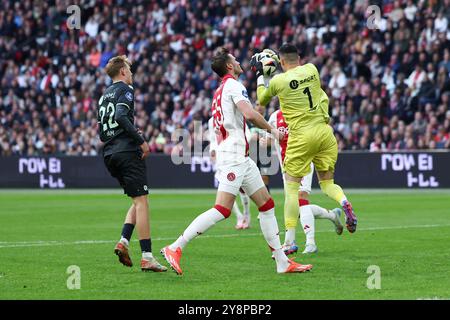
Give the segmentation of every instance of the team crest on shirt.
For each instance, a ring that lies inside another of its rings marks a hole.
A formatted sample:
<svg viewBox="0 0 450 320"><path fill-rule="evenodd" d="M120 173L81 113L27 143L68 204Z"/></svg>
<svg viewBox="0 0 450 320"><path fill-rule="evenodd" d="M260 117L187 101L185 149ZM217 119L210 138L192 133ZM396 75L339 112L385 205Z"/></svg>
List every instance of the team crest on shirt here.
<svg viewBox="0 0 450 320"><path fill-rule="evenodd" d="M227 178L229 181L234 181L236 177L234 173L233 172L229 172L231 173L228 173Z"/></svg>
<svg viewBox="0 0 450 320"><path fill-rule="evenodd" d="M127 92L125 95L126 98L130 101L134 100L133 99L133 96L131 92Z"/></svg>

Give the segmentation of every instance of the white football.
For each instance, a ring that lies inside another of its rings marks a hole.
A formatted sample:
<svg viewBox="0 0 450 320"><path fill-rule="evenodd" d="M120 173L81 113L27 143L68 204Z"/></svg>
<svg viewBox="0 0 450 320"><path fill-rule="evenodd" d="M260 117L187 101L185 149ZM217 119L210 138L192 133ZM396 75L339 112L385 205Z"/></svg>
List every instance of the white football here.
<svg viewBox="0 0 450 320"><path fill-rule="evenodd" d="M263 56L260 60L261 63L262 61L263 68L263 72L264 76L270 77L274 75L277 69L277 61L271 57L267 54L263 54Z"/></svg>

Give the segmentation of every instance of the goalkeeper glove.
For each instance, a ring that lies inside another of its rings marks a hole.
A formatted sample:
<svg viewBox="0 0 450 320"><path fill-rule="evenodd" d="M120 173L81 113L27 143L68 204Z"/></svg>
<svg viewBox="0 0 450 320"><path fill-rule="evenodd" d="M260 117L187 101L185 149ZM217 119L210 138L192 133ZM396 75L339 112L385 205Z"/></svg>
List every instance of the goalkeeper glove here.
<svg viewBox="0 0 450 320"><path fill-rule="evenodd" d="M256 77L259 78L261 76L263 76L263 66L261 60L260 62L261 57L260 53L257 53L253 55L250 61L250 66L253 72L254 71L256 73Z"/></svg>

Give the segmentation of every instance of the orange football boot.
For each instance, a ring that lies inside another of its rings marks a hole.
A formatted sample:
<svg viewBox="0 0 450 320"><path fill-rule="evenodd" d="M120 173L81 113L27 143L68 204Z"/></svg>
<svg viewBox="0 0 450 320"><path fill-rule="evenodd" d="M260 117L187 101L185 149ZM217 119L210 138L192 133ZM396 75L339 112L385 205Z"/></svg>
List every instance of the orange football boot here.
<svg viewBox="0 0 450 320"><path fill-rule="evenodd" d="M141 259L141 270L146 272L148 271L159 272L163 272L167 271L167 268L159 263L153 256L151 259Z"/></svg>
<svg viewBox="0 0 450 320"><path fill-rule="evenodd" d="M132 267L132 262L128 252L128 247L123 244L124 243L118 242L115 247L114 252L119 258L119 260L123 265L128 267Z"/></svg>
<svg viewBox="0 0 450 320"><path fill-rule="evenodd" d="M309 271L313 268L313 265L310 264L304 265L294 262L292 258L290 261L289 259L289 265L287 269L283 272L280 273L301 273Z"/></svg>
<svg viewBox="0 0 450 320"><path fill-rule="evenodd" d="M164 258L170 265L173 270L179 275L182 275L182 270L180 266L180 261L182 253L181 248L179 247L174 251L169 248L169 246L166 246L160 251Z"/></svg>

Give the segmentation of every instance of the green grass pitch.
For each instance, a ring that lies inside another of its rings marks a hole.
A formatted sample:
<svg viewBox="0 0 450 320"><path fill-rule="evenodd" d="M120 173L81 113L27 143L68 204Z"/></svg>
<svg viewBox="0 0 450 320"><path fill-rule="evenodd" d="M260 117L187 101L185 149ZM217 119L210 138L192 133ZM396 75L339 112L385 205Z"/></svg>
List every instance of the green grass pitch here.
<svg viewBox="0 0 450 320"><path fill-rule="evenodd" d="M256 207L252 205L252 229L238 231L234 229L235 219L233 215L190 243L184 252L181 262L184 272L184 276L178 276L171 270L165 273L142 273L139 268L140 250L135 234L130 247L135 266L127 268L120 264L112 251L120 233L125 213L130 203L128 198L113 191L100 193L94 190L81 192L46 192L0 191L0 299L421 299L450 299L450 194L448 190L431 192L417 191L347 192L359 219L358 231L351 235L345 230L343 236L337 236L330 221L316 220L318 254L307 256L298 253L295 260L315 265L310 273L276 275L275 265L258 226ZM167 265L159 253L160 249L175 239L197 215L211 207L215 197L214 193L158 193L150 195L153 252L160 261ZM67 289L67 267L77 265L81 271L81 290ZM379 266L381 273L381 289L369 289L366 282L372 274L367 272L370 265ZM335 203L316 191L311 197L312 202L328 208L334 207ZM280 229L283 230L282 206L284 197L278 191L274 196ZM298 243L303 243L304 236L300 229L297 234Z"/></svg>

